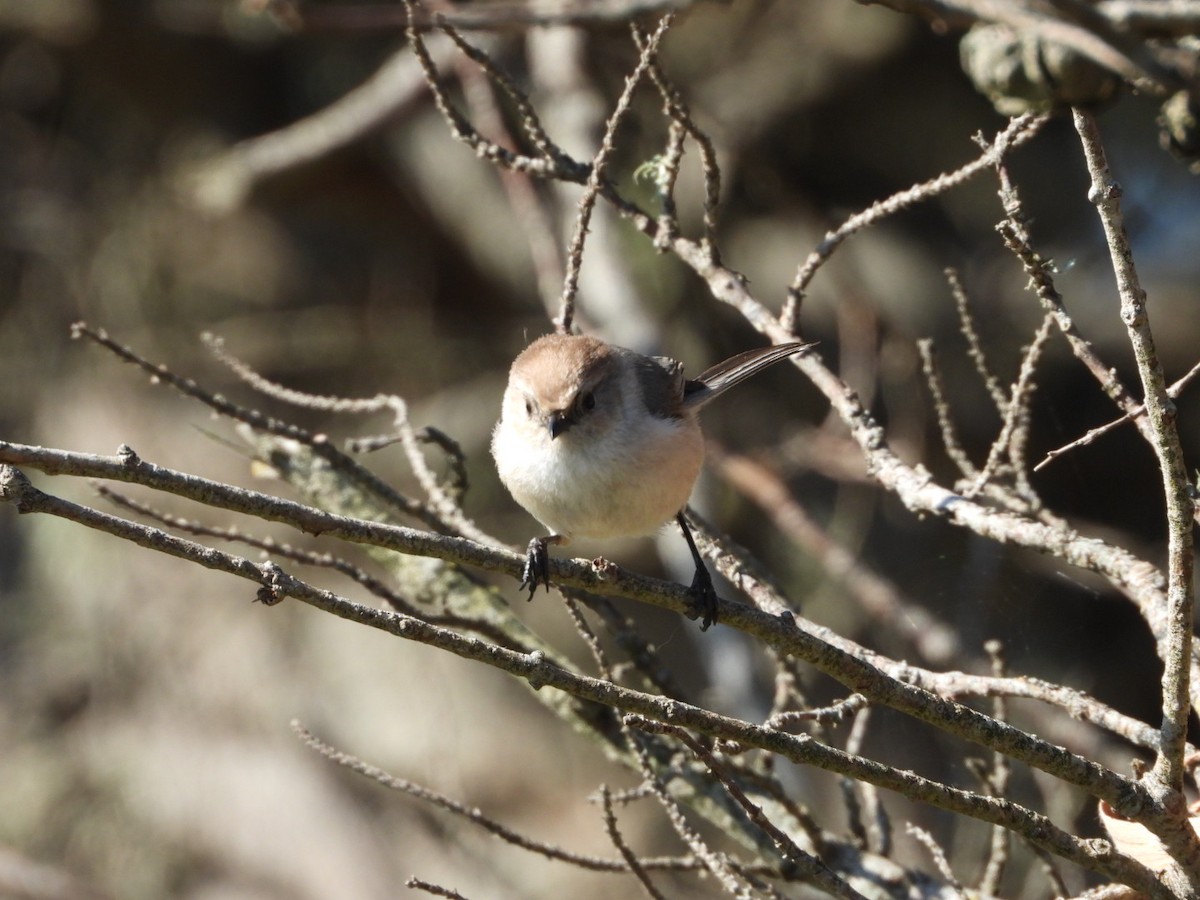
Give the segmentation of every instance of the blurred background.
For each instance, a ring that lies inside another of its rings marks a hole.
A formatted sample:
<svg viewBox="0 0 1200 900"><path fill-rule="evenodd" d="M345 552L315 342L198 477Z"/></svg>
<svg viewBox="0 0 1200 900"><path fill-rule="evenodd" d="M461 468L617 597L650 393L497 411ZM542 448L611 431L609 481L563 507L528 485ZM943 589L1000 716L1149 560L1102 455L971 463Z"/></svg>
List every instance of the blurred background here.
<svg viewBox="0 0 1200 900"><path fill-rule="evenodd" d="M511 358L545 330L579 189L507 184L452 137L415 76L385 120L326 154L220 190L211 162L244 142L312 116L367 82L403 48L401 30L327 3L299 30L233 0L45 0L0 4L0 439L110 455L123 442L160 465L260 489L227 424L68 333L79 318L215 390L339 438L388 431L389 421L334 418L257 398L207 354L197 336L209 331L265 376L300 390L348 396L400 393L416 426L434 425L460 441L469 459L468 514L498 537L522 546L539 527L502 492L486 449ZM7 507L0 509L0 864L13 896L244 898L396 897L409 875L453 885L469 897L627 897L632 880L580 872L504 846L443 814L341 772L298 745L287 724L296 717L345 750L483 810L514 828L588 854L613 855L590 795L601 782L633 785L586 741L573 741L519 683L291 603L267 611L247 584ZM662 64L716 144L724 173L719 234L724 262L747 276L755 295L778 311L797 268L827 230L869 203L967 162L1005 122L961 73L956 39L886 9L845 2L739 1L691 6L666 38ZM1003 639L1013 671L1060 681L1156 723L1158 669L1151 639L1129 603L1093 578L915 517L870 485L846 436L795 370L779 366L705 414L715 447L770 465L817 524L912 602L956 631L969 668L987 638ZM802 312L803 331L886 423L896 451L951 483L914 342L935 338L961 439L979 465L1001 423L967 357L943 269L959 269L1000 382L1010 384L1042 313L993 229L1003 212L990 174L853 238L816 277ZM1157 145L1154 101L1123 95L1100 115L1169 381L1190 369L1200 346L1200 195L1194 175ZM630 347L677 356L692 374L763 339L711 297L695 277L601 208L585 256L579 308L583 327ZM1038 251L1056 261L1059 288L1081 330L1130 386L1137 382L1077 140L1068 118L1056 120L1012 161ZM516 76L565 148L586 159L637 55L621 23L584 28L508 29L472 36ZM1163 559L1161 493L1150 450L1125 427L1051 465L1033 481L1053 510L1157 563ZM694 498L700 512L764 559L805 615L896 658L914 653L895 625L866 612L714 469ZM753 718L769 708L771 684L739 636L629 607L688 683L722 709ZM1035 401L1031 461L1116 415L1058 336L1048 345ZM629 195L653 209L652 187L633 172L665 146L660 101L644 89L620 134L613 175ZM937 775L944 739L883 715L866 752ZM673 529L656 540L579 550L646 572L686 578L686 550ZM552 640L574 645L562 607L543 594L527 606L514 584L500 583L522 615ZM478 117L488 109L468 66L438 50L455 102ZM679 189L684 227L698 234L702 190L693 147ZM678 850L658 817L632 815L629 837L650 853ZM1125 770L1132 751L1068 729L1053 735ZM1045 801L1061 825L1097 832L1089 805L1072 798ZM923 808L892 806L945 841L979 842ZM41 489L103 506L88 485L28 473ZM392 484L412 484L398 448L365 460ZM1187 450L1197 452L1196 399L1186 392L1178 403ZM816 804L833 790L831 778L797 774L797 793ZM154 498L160 506L224 525L221 515ZM1043 882L1009 884L1011 896L1044 896ZM1017 790L1036 797L1039 785L1021 775Z"/></svg>

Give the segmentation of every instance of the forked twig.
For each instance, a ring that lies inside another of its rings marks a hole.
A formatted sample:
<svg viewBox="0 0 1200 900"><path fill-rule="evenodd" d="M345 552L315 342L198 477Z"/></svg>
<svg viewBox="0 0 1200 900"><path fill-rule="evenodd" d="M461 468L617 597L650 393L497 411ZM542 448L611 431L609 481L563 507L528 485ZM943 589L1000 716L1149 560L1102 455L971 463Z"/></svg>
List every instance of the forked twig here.
<svg viewBox="0 0 1200 900"><path fill-rule="evenodd" d="M617 822L611 793L607 785L601 785L599 792L606 831L610 840L623 858L631 873L636 877L651 900L666 900L665 896L657 890L637 855L631 849L620 832Z"/></svg>
<svg viewBox="0 0 1200 900"><path fill-rule="evenodd" d="M875 203L849 218L834 230L829 231L800 267L788 290L787 300L780 318L780 326L790 334L794 334L798 319L799 305L811 280L819 269L847 238L875 223L909 207L960 185L992 166L1000 159L1032 138L1048 120L1048 116L1028 114L1013 119L982 155L958 169L907 189Z"/></svg>
<svg viewBox="0 0 1200 900"><path fill-rule="evenodd" d="M1058 458L1082 446L1090 444L1103 435L1128 422L1133 418L1145 414L1145 405L1138 405L1132 414L1128 413L1101 426L1091 429L1081 437L1065 445L1047 452L1044 458L1033 467L1033 471L1039 471ZM1167 388L1167 396L1175 400L1187 386L1200 372L1200 363L1197 363L1183 376Z"/></svg>
<svg viewBox="0 0 1200 900"><path fill-rule="evenodd" d="M595 204L606 184L608 164L615 149L615 132L628 112L634 92L654 62L661 42L673 21L674 13L666 13L640 49L639 59L632 73L626 78L624 88L607 121L599 150L593 159L583 195L579 202L575 227L568 247L566 271L559 314L555 321L557 332L571 334L574 318L575 302L585 242Z"/></svg>
<svg viewBox="0 0 1200 900"><path fill-rule="evenodd" d="M508 843L546 858L568 863L589 870L607 872L626 872L631 871L625 861L607 859L569 852L555 845L533 839L514 831L482 814L478 809L469 807L433 790L393 775L354 756L338 750L315 736L297 721L292 721L292 729L303 743L333 763L364 776L388 788L400 791L466 820ZM641 859L642 868L682 871L694 870L696 866L693 860L672 858Z"/></svg>

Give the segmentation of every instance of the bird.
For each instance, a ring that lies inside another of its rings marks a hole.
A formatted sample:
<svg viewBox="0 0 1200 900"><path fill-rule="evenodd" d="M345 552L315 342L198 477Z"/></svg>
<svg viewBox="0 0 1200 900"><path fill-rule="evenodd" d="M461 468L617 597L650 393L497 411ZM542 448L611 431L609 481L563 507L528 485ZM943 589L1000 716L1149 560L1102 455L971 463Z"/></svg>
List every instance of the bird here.
<svg viewBox="0 0 1200 900"><path fill-rule="evenodd" d="M704 439L698 415L702 408L733 386L775 363L812 348L816 342L791 342L749 350L718 363L694 379L685 378L682 364L672 358L648 356L585 334L551 333L534 340L513 360L499 415L490 448L501 480L514 499L549 531L529 541L521 582L532 600L539 584L549 589L549 545L565 545L575 538L602 539L639 536L655 532L673 518L680 527L697 569L690 589L692 613L706 630L717 621L718 599L683 512L704 460Z"/></svg>

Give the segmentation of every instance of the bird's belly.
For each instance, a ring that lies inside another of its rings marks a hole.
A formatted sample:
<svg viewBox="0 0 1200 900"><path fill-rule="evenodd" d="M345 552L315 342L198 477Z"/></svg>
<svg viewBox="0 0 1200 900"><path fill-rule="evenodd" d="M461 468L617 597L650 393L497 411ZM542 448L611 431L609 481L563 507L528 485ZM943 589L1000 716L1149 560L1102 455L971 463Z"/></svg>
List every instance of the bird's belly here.
<svg viewBox="0 0 1200 900"><path fill-rule="evenodd" d="M678 513L686 504L703 459L703 442L697 422L686 420L659 420L633 447L622 446L619 452L606 452L594 445L586 448L571 444L569 432L525 458L523 465L499 473L515 499L553 533L567 537L596 538L628 537L652 533Z"/></svg>

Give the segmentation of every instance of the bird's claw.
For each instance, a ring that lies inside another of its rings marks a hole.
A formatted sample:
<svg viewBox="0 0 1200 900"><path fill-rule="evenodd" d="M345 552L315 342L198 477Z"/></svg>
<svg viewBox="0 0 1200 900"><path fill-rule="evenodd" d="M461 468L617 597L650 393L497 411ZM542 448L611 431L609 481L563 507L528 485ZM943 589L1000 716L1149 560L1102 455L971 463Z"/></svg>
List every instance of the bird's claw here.
<svg viewBox="0 0 1200 900"><path fill-rule="evenodd" d="M521 589L529 588L528 600L532 600L538 586L543 584L548 592L550 588L549 571L549 553L547 548L548 542L545 538L535 537L529 543L520 585Z"/></svg>
<svg viewBox="0 0 1200 900"><path fill-rule="evenodd" d="M694 578L689 590L690 599L689 603L688 616L693 619L700 618L700 631L705 631L718 621L719 599L710 576L706 568L699 566L696 570Z"/></svg>

